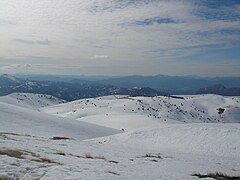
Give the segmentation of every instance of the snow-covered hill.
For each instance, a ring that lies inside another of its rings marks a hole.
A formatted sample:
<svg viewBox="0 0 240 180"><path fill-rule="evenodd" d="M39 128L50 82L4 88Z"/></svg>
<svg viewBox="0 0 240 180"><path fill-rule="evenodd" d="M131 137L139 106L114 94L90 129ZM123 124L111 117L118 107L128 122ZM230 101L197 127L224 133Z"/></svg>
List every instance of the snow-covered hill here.
<svg viewBox="0 0 240 180"><path fill-rule="evenodd" d="M41 94L23 93L12 93L12 94L5 96L0 97L0 102L3 102L14 105L28 108L33 109L39 108L42 107L55 105L63 103L67 102L66 101L55 97L50 95Z"/></svg>
<svg viewBox="0 0 240 180"><path fill-rule="evenodd" d="M28 109L6 103L0 102L0 120L1 124L0 128L0 132L14 133L35 136L42 136L50 138L54 136L62 136L70 138L87 139L102 136L111 135L119 132L120 131L100 126L87 123L59 117L46 114L39 112L35 110Z"/></svg>
<svg viewBox="0 0 240 180"><path fill-rule="evenodd" d="M44 106L50 103L48 98L37 95L24 94L28 96L18 103L17 99L20 95L3 96L0 102L0 178L29 180L34 179L48 180L69 179L75 180L82 179L137 179L160 179L165 180L180 179L199 179L192 174L197 173L204 175L219 172L231 176L240 176L240 140L239 107L239 97L225 97L214 95L207 95L172 97L143 97L111 96L87 99L40 108L42 104L38 102L38 98L42 101L46 101Z"/></svg>
<svg viewBox="0 0 240 180"><path fill-rule="evenodd" d="M109 96L75 101L55 106L48 107L41 109L43 112L51 114L92 123L118 129L133 130L149 127L155 127L161 124L176 123L230 123L240 123L240 97L227 97L216 95L197 95L195 96L167 97L162 96L156 97L139 97L117 96Z"/></svg>

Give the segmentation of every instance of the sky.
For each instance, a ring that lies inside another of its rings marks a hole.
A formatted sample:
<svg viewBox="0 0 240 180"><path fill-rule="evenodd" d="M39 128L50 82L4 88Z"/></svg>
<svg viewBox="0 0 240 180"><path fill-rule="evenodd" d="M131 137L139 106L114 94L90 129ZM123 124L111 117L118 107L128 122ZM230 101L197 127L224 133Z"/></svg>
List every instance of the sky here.
<svg viewBox="0 0 240 180"><path fill-rule="evenodd" d="M173 75L225 76L240 76L240 0L0 0L0 73L49 74L83 75L154 75L158 74Z"/></svg>

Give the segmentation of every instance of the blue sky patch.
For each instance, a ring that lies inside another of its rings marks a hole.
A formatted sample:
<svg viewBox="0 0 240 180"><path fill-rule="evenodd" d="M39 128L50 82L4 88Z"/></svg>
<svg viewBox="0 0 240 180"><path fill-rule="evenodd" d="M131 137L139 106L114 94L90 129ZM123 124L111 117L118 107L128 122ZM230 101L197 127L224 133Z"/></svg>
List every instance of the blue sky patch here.
<svg viewBox="0 0 240 180"><path fill-rule="evenodd" d="M122 25L131 25L144 26L148 26L160 24L168 24L175 23L173 24L180 22L171 18L165 18L157 17L153 17L151 18L147 18L142 20L138 20L130 22L125 23Z"/></svg>
<svg viewBox="0 0 240 180"><path fill-rule="evenodd" d="M240 6L240 0L217 0L219 1L213 0L201 0L203 1L198 1L194 2L196 9L193 13L193 14L208 20L221 20L234 21L238 21L240 18L240 12L236 11L233 10L239 6Z"/></svg>

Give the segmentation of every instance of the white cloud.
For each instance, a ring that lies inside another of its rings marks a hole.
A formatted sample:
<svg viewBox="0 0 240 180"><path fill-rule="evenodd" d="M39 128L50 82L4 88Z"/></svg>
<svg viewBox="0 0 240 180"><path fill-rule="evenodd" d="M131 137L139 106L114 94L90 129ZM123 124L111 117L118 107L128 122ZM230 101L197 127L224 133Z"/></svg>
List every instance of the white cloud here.
<svg viewBox="0 0 240 180"><path fill-rule="evenodd" d="M13 74L11 73L26 72L24 73L28 72L32 72L30 71L34 72L34 69L33 69L31 64L10 64L6 65L0 66L0 73L8 73Z"/></svg>
<svg viewBox="0 0 240 180"><path fill-rule="evenodd" d="M125 62L134 63L139 62L140 64L146 61L150 64L158 61L159 66L167 59L173 59L186 57L211 50L213 46L220 47L226 49L239 42L240 20L236 18L240 16L239 10L240 6L226 7L222 7L218 9L212 9L200 4L195 1L175 0L144 0L140 1L124 0L103 0L99 1L95 0L73 0L69 1L63 0L0 0L0 35L1 39L0 48L0 57L3 59L9 57L46 57L42 59L36 59L35 61L38 65L47 58L56 67L61 65L54 59L64 59L72 64L82 64L89 66L95 66L91 64L94 59L112 59L109 65L118 64L119 66L127 64ZM225 18L212 18L208 19L199 15L203 11L210 13L214 13ZM148 25L143 25L154 18L155 22ZM177 23L159 23L162 21L172 21ZM227 33L222 30L236 31L236 33ZM8 26L5 22L10 22L15 26ZM81 68L77 65L76 68Z"/></svg>
<svg viewBox="0 0 240 180"><path fill-rule="evenodd" d="M94 59L108 59L110 57L106 55L95 55L91 58Z"/></svg>
<svg viewBox="0 0 240 180"><path fill-rule="evenodd" d="M16 38L14 38L13 41L17 43L20 43L32 45L50 45L51 43L48 39L42 40L31 40Z"/></svg>

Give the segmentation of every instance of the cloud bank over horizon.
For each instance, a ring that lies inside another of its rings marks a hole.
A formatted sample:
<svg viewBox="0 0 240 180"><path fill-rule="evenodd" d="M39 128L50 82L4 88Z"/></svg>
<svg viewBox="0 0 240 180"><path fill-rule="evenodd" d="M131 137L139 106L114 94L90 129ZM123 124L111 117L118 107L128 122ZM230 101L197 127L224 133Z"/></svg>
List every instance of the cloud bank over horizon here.
<svg viewBox="0 0 240 180"><path fill-rule="evenodd" d="M150 75L154 74L183 75L228 76L240 76L240 1L236 0L204 0L200 1L194 0L98 0L40 0L1 0L0 5L0 73L29 73L62 74L111 75L120 75L135 74Z"/></svg>

